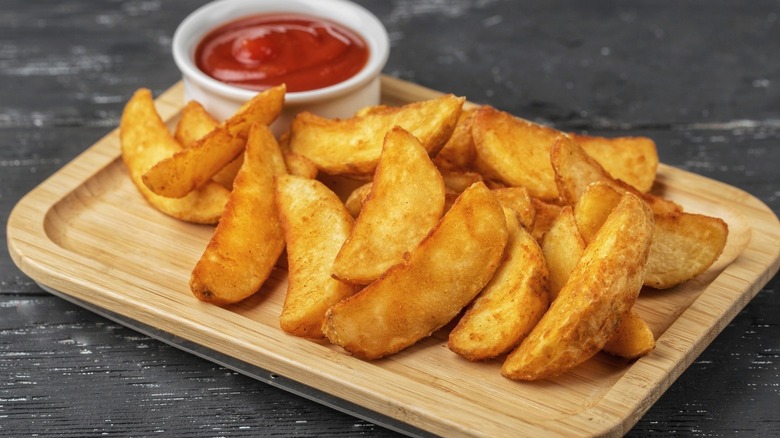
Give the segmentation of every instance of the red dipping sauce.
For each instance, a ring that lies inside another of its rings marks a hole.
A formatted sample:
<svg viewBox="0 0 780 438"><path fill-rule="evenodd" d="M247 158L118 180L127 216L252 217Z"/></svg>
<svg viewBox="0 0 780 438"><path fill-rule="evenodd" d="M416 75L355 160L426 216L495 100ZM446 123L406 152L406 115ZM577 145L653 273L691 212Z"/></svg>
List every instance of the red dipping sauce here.
<svg viewBox="0 0 780 438"><path fill-rule="evenodd" d="M199 69L216 80L247 89L260 90L285 83L288 92L310 91L333 85L348 79L358 73L365 65L368 59L369 51L365 41L356 33L336 23L317 18L292 14L263 14L248 17L227 23L208 33L196 48L195 63Z"/></svg>

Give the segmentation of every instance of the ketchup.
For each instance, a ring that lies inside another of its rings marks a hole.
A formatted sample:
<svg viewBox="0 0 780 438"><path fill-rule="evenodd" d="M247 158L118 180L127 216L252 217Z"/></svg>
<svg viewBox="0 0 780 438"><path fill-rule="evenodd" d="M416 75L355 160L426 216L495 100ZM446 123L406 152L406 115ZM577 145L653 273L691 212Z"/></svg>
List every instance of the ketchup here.
<svg viewBox="0 0 780 438"><path fill-rule="evenodd" d="M338 24L318 18L299 15L262 14L243 18L223 25L208 33L196 48L195 63L200 70L213 78L225 83L259 91L285 82L288 92L314 90L339 83L357 74L368 61L368 48L364 40L354 32Z"/></svg>

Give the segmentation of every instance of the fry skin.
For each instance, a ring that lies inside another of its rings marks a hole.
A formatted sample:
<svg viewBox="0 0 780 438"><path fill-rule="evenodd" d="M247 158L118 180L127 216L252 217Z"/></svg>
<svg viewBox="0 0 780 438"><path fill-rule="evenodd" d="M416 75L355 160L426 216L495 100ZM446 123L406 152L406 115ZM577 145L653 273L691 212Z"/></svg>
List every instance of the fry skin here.
<svg viewBox="0 0 780 438"><path fill-rule="evenodd" d="M359 358L375 359L395 353L416 343L453 319L479 292L488 282L501 262L508 236L503 209L484 183L476 183L461 195L441 221L410 255L406 262L392 267L381 277L353 296L333 306L328 312L323 330L328 339Z"/></svg>

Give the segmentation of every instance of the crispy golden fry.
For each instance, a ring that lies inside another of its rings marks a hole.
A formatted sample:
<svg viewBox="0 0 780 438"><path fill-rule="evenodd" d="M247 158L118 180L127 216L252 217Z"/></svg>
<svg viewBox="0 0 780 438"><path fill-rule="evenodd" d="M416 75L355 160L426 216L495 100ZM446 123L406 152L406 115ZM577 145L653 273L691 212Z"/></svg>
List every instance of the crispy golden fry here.
<svg viewBox="0 0 780 438"><path fill-rule="evenodd" d="M184 149L189 148L194 146L197 142L208 134L214 129L219 126L219 122L197 101L191 100L184 107L181 111L179 120L174 131L174 136Z"/></svg>
<svg viewBox="0 0 780 438"><path fill-rule="evenodd" d="M588 155L594 158L613 178L618 179L630 185L639 191L645 193L650 191L655 180L659 159L655 143L652 139L645 137L623 137L609 138L594 136L571 134L572 139L582 147Z"/></svg>
<svg viewBox="0 0 780 438"><path fill-rule="evenodd" d="M531 204L535 212L533 228L531 232L532 236L538 241L541 241L545 233L547 233L552 226L555 220L560 213L562 208L560 205L543 201L533 197L531 197Z"/></svg>
<svg viewBox="0 0 780 438"><path fill-rule="evenodd" d="M211 116L199 102L195 101L189 101L182 110L180 119L176 127L174 135L184 149L189 148L194 146L204 137L219 126L219 122ZM240 154L212 177L212 180L221 184L229 190L232 190L234 180L242 164L244 155Z"/></svg>
<svg viewBox="0 0 780 438"><path fill-rule="evenodd" d="M249 133L242 166L238 173L224 213L207 247L191 274L190 287L193 294L201 300L221 305L238 302L256 293L269 276L284 248L284 237L274 201L274 176L286 173L282 156L275 138L267 126L256 122Z"/></svg>
<svg viewBox="0 0 780 438"><path fill-rule="evenodd" d="M550 161L550 147L559 135L560 131L521 119L489 106L484 106L478 109L473 122L472 133L476 149L475 167L488 179L495 179L509 186L521 186L526 187L530 195L548 201L555 200L558 196L558 190L555 183L553 170Z"/></svg>
<svg viewBox="0 0 780 438"><path fill-rule="evenodd" d="M728 236L728 226L722 219L697 214L685 213L655 214L655 235L648 260L645 281L645 285L659 289L666 289L677 285L696 277L706 271L719 257L726 245Z"/></svg>
<svg viewBox="0 0 780 438"><path fill-rule="evenodd" d="M602 349L607 353L628 359L636 359L647 354L653 350L655 346L655 339L653 334L646 322L632 308L621 321L616 331Z"/></svg>
<svg viewBox="0 0 780 438"><path fill-rule="evenodd" d="M574 206L574 216L576 220L576 224L584 242L588 243L592 241L600 228L612 210L619 202L622 195L607 182L602 181L589 185L582 194Z"/></svg>
<svg viewBox="0 0 780 438"><path fill-rule="evenodd" d="M680 212L672 213L654 213L655 233L647 263L645 285L660 289L670 288L694 278L707 270L719 257L726 245L728 234L728 225L720 219L702 215ZM612 209L617 203L621 195L611 186L602 182L593 184L587 188L575 206L575 215L578 227L585 241L590 242Z"/></svg>
<svg viewBox="0 0 780 438"><path fill-rule="evenodd" d="M355 295L337 304L330 309L323 329L328 339L360 358L374 359L397 352L428 336L454 318L479 292L488 282L501 262L508 235L502 207L483 183L477 183L464 192L435 228L410 255L406 262L393 267L380 278Z"/></svg>
<svg viewBox="0 0 780 438"><path fill-rule="evenodd" d="M644 266L649 252L653 234L653 215L646 203L633 194L626 194L601 228L594 241L589 245L566 283L540 322L516 350L511 353L502 367L502 375L515 380L533 380L551 377L561 374L590 358L600 350L615 333L622 317L632 308L641 289L644 276Z"/></svg>
<svg viewBox="0 0 780 438"><path fill-rule="evenodd" d="M469 360L475 361L493 358L517 346L539 321L548 307L550 301L547 290L548 282L548 273L543 254L537 243L526 230L522 228L515 212L510 209L504 209L508 232L508 239L504 260L488 283L469 307L449 336L448 346L450 350Z"/></svg>
<svg viewBox="0 0 780 438"><path fill-rule="evenodd" d="M470 361L487 360L508 353L500 373L513 380L533 380L561 375L600 351L633 360L654 350L655 336L633 307L642 286L670 288L705 272L718 259L728 239L728 226L720 219L683 212L678 204L651 194L659 162L654 141L643 137L608 138L566 133L449 95L401 106L379 105L363 108L347 119L326 119L304 111L293 120L290 130L276 141L268 126L282 111L285 90L283 85L259 94L220 125L198 102L189 102L182 111L173 136L160 119L148 90L139 90L127 104L120 128L122 154L133 182L151 205L174 217L196 223L219 223L189 281L194 296L220 306L237 302L260 290L287 246L288 288L279 321L283 331L306 338L325 338L361 359L377 359L407 348L463 315L449 334L448 348Z"/></svg>
<svg viewBox="0 0 780 438"><path fill-rule="evenodd" d="M132 181L147 201L153 206L164 213L181 220L197 223L212 224L219 220L229 196L229 191L217 183L208 183L182 198L174 199L162 197L151 192L142 181L142 175L158 162L176 153L181 147L169 131L156 110L151 92L147 89L139 89L128 102L123 112L120 124L120 138L123 160L127 167Z"/></svg>
<svg viewBox="0 0 780 438"><path fill-rule="evenodd" d="M514 210L520 221L521 226L528 231L532 230L534 226L536 211L527 190L523 187L507 187L505 188L497 188L492 190L502 206Z"/></svg>
<svg viewBox="0 0 780 438"><path fill-rule="evenodd" d="M554 221L550 229L543 237L541 246L549 272L549 290L551 301L558 297L559 292L568 280L571 273L579 261L586 248L586 243L580 235L572 208L566 205Z"/></svg>
<svg viewBox="0 0 780 438"><path fill-rule="evenodd" d="M394 127L388 132L370 192L348 238L338 253L333 264L333 275L340 280L356 284L367 284L376 279L392 266L403 261L404 255L413 250L438 222L441 218L444 210L445 190L442 178L426 151L415 137L400 127Z"/></svg>
<svg viewBox="0 0 780 438"><path fill-rule="evenodd" d="M589 202L586 198L603 195L607 198L598 198L607 201L612 194L617 195L617 200L612 204L599 204L604 210L596 212L594 208L599 203L591 204L585 212L592 212L590 216L597 219L601 219L594 231L594 236L607 217L602 217L604 211L608 215L619 201L621 195L607 186L599 183L590 187L581 198L573 212L571 206L565 206L550 230L543 238L542 248L549 270L551 300L555 299L584 252L586 247L586 242L581 236L578 229L579 222L575 219L576 209L580 207L582 202ZM632 309L621 321L616 332L602 349L611 354L630 359L634 359L649 353L654 347L655 341L652 333L647 325L636 312ZM601 192L603 186L606 192Z"/></svg>
<svg viewBox="0 0 780 438"><path fill-rule="evenodd" d="M190 148L185 149L158 163L144 174L143 181L153 192L163 196L175 198L183 196L208 181L218 172L242 153L250 126L257 121L267 125L277 118L281 111L284 102L285 86L281 85L261 92L245 104L233 115Z"/></svg>
<svg viewBox="0 0 780 438"><path fill-rule="evenodd" d="M311 338L323 338L322 326L326 310L336 303L356 292L356 287L342 282L331 277L331 270L336 254L348 236L354 221L336 194L319 181L291 175L281 175L276 178L276 200L287 246L288 266L288 288L280 319L280 325L283 330L297 336Z"/></svg>
<svg viewBox="0 0 780 438"><path fill-rule="evenodd" d="M329 174L349 175L354 177L369 178L373 174L381 153L385 135L393 126L400 126L416 136L431 156L436 154L450 137L455 126L465 99L451 95L447 95L426 101L412 103L396 108L385 107L382 111L369 111L348 119L327 119L307 112L299 113L292 121L290 135L290 149L294 152L302 155L313 161L322 172Z"/></svg>
<svg viewBox="0 0 780 438"><path fill-rule="evenodd" d="M615 180L591 157L586 154L584 150L567 135L560 135L556 140L550 152L551 160L555 175L555 179L563 202L569 205L574 205L580 197L592 183L601 182L621 192L627 191L620 187L620 183Z"/></svg>
<svg viewBox="0 0 780 438"><path fill-rule="evenodd" d="M453 171L465 171L469 170L473 167L476 156L476 148L471 131L474 118L476 114L476 108L464 109L461 112L452 135L439 152L434 159L434 161L440 169L445 169Z"/></svg>
<svg viewBox="0 0 780 438"><path fill-rule="evenodd" d="M654 213L678 212L683 210L680 206L672 201L661 198L648 193L642 193L622 181L612 178L604 168L567 135L561 135L556 140L550 152L551 161L554 169L556 183L563 201L569 205L574 205L590 184L597 182L603 182L608 184L614 189L621 193L631 193L639 197L649 204Z"/></svg>
<svg viewBox="0 0 780 438"><path fill-rule="evenodd" d="M483 106L478 110L473 122L472 132L476 153L475 167L484 174L486 178L497 180L509 186L525 186L532 196L548 201L556 200L559 188L556 184L554 172L550 162L550 148L558 137L565 134L558 130L522 119L488 106ZM576 139L591 158L603 168L606 175L623 180L626 186L635 186L637 192L647 192L652 186L657 170L658 158L654 143L650 139L625 137L616 139L576 135Z"/></svg>

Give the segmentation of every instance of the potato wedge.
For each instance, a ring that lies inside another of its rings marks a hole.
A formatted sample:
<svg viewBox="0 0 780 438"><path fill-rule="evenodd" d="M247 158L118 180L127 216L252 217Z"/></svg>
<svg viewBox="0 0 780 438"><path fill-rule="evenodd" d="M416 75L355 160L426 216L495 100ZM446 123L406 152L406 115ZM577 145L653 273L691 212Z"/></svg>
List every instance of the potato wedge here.
<svg viewBox="0 0 780 438"><path fill-rule="evenodd" d="M223 215L205 250L191 274L190 289L198 299L220 305L238 302L256 293L270 275L284 248L284 238L274 199L274 176L286 173L282 156L274 136L266 125L256 122L249 131L243 163L238 173Z"/></svg>
<svg viewBox="0 0 780 438"><path fill-rule="evenodd" d="M465 99L451 95L445 95L439 98L409 104L394 108L386 107L383 111L365 112L361 115L346 119L328 119L306 112L297 114L290 127L290 150L309 158L323 172L329 174L348 175L361 178L369 178L374 172L381 153L386 133L394 126L400 126L416 136L431 156L436 155L450 137L455 127Z"/></svg>
<svg viewBox="0 0 780 438"><path fill-rule="evenodd" d="M647 264L646 285L658 289L667 289L692 279L704 273L719 257L726 245L728 236L728 226L722 219L698 214L686 213L655 214L655 235Z"/></svg>
<svg viewBox="0 0 780 438"><path fill-rule="evenodd" d="M276 178L276 201L287 246L288 268L288 288L280 318L280 326L284 331L297 336L318 339L323 337L322 326L327 308L358 291L356 287L332 278L331 269L337 253L348 236L353 224L353 219L345 209L339 197L319 181L292 175L281 175Z"/></svg>
<svg viewBox="0 0 780 438"><path fill-rule="evenodd" d="M655 226L654 237L647 263L645 285L659 289L667 289L697 277L707 270L719 257L726 245L728 236L728 225L721 219L698 214L680 212L654 213ZM602 182L593 184L587 188L575 206L575 219L586 243L591 241L611 210L617 203L621 195L611 186Z"/></svg>
<svg viewBox="0 0 780 438"><path fill-rule="evenodd" d="M591 157L567 135L557 137L550 152L551 161L554 170L555 180L560 192L561 199L565 204L574 205L587 188L593 183L600 182L607 184L611 187L622 192L620 184L616 181Z"/></svg>
<svg viewBox="0 0 780 438"><path fill-rule="evenodd" d="M255 121L268 125L280 115L284 101L285 91L284 84L261 92L242 106L239 110L191 148L185 149L158 163L146 172L143 177L144 182L150 190L159 195L174 198L181 197L208 181L218 172L243 152L249 128Z"/></svg>
<svg viewBox="0 0 780 438"><path fill-rule="evenodd" d="M498 180L509 186L519 186L526 187L530 195L546 201L556 200L558 196L558 189L555 182L553 170L550 161L550 147L559 135L560 131L521 119L489 106L484 106L478 109L473 122L472 133L476 150L475 168L487 178Z"/></svg>
<svg viewBox="0 0 780 438"><path fill-rule="evenodd" d="M645 137L618 137L610 138L577 134L570 134L573 140L582 147L584 151L603 167L613 179L618 179L628 184L640 192L645 193L649 192L655 181L659 159L655 143L652 139Z"/></svg>
<svg viewBox="0 0 780 438"><path fill-rule="evenodd" d="M388 132L369 194L346 241L338 253L333 264L333 275L340 280L356 284L367 284L376 279L392 266L403 261L404 255L414 249L442 217L445 199L445 187L441 176L418 139L402 128L395 126Z"/></svg>
<svg viewBox="0 0 780 438"><path fill-rule="evenodd" d="M574 205L589 185L596 182L605 182L620 193L631 193L639 197L649 204L654 213L680 212L683 208L672 201L647 193L642 193L622 181L612 178L609 174L595 159L591 157L568 135L562 135L557 138L550 151L550 157L555 175L555 180L559 190L561 199L568 205Z"/></svg>
<svg viewBox="0 0 780 438"><path fill-rule="evenodd" d="M488 106L483 106L478 110L473 122L472 134L476 152L475 167L488 178L500 181L509 186L525 186L532 196L548 201L556 200L559 191L550 161L550 149L557 137L566 134L558 130L522 119ZM654 142L648 138L628 137L611 139L581 135L572 135L589 157L605 169L605 174L615 179L622 179L623 183L641 193L649 191L654 181L658 164L658 157Z"/></svg>
<svg viewBox="0 0 780 438"><path fill-rule="evenodd" d="M559 292L568 280L571 273L579 261L586 248L586 243L581 236L571 206L564 206L547 233L543 236L541 246L549 273L549 291L551 301L558 297Z"/></svg>
<svg viewBox="0 0 780 438"><path fill-rule="evenodd" d="M652 351L655 347L655 339L651 330L645 321L632 309L621 321L616 331L604 346L603 351L613 355L632 360L646 355Z"/></svg>
<svg viewBox="0 0 780 438"><path fill-rule="evenodd" d="M550 230L543 238L542 247L550 274L550 288L551 300L555 299L584 252L587 244L578 231L578 223L570 206L565 206ZM602 349L611 354L630 359L635 359L652 351L655 345L655 340L652 333L647 325L636 312L632 309L622 320L616 332ZM618 197L614 204L603 205L605 209L591 216L595 218L601 218L604 211L608 215L619 201L620 195L606 185L596 184L589 187L578 203L577 208L594 192L594 187L598 192L602 186L607 191L607 197L614 193ZM594 231L594 236L606 218L604 216ZM593 211L591 207L587 212Z"/></svg>
<svg viewBox="0 0 780 438"><path fill-rule="evenodd" d="M374 359L393 354L418 342L449 322L471 301L488 282L501 262L508 237L503 210L495 197L483 183L476 183L462 194L444 217L418 247L411 252L406 262L393 267L381 277L356 294L333 306L328 312L323 330L329 340L359 358Z"/></svg>
<svg viewBox="0 0 780 438"><path fill-rule="evenodd" d="M490 281L469 306L461 319L449 335L448 346L450 350L471 361L491 359L517 346L539 321L549 305L547 265L539 245L521 225L515 212L508 208L504 209L508 232L508 240L504 259Z"/></svg>
<svg viewBox="0 0 780 438"><path fill-rule="evenodd" d="M449 139L435 157L434 161L440 169L444 169L452 171L466 171L472 169L476 156L476 148L471 131L474 118L476 114L476 108L464 108L461 112L453 132Z"/></svg>
<svg viewBox="0 0 780 438"><path fill-rule="evenodd" d="M574 216L577 227L584 242L588 243L592 241L612 210L619 202L622 196L619 191L607 182L601 181L588 186L574 205Z"/></svg>
<svg viewBox="0 0 780 438"><path fill-rule="evenodd" d="M146 200L155 208L168 215L184 221L203 224L215 224L221 216L228 199L229 191L217 183L207 183L183 198L173 199L156 195L142 182L142 175L157 163L173 155L182 149L156 111L151 91L147 89L139 89L133 95L124 108L120 123L120 140L123 160L129 172L131 179Z"/></svg>
<svg viewBox="0 0 780 438"><path fill-rule="evenodd" d="M644 277L644 266L649 252L653 234L653 215L647 204L635 195L626 194L601 228L594 241L589 245L566 283L540 322L503 364L501 372L505 377L518 380L536 380L560 375L596 354L615 333L623 316L632 308L640 291Z"/></svg>
<svg viewBox="0 0 780 438"><path fill-rule="evenodd" d="M185 105L181 112L181 116L174 132L174 136L185 149L194 146L204 137L219 126L219 122L211 116L199 102L192 100ZM242 153L212 177L212 180L221 184L229 190L232 190L233 182L242 164L244 155Z"/></svg>
<svg viewBox="0 0 780 438"><path fill-rule="evenodd" d="M192 147L202 138L208 134L219 125L218 121L212 117L198 101L190 100L181 111L179 120L174 131L174 136L184 149Z"/></svg>

